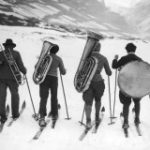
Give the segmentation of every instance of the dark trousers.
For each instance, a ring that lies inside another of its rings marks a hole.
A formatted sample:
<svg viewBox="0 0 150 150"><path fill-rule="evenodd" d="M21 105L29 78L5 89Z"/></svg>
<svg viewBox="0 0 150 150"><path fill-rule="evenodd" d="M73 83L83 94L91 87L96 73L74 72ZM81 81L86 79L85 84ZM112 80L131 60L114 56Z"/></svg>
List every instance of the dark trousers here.
<svg viewBox="0 0 150 150"><path fill-rule="evenodd" d="M133 99L135 112L135 117L138 118L139 118L140 110L140 100L142 99L138 98L133 98L129 96L126 95L120 91L119 90L119 95L120 101L123 105L123 115L125 120L128 121L129 111L129 107L131 103L131 99Z"/></svg>
<svg viewBox="0 0 150 150"><path fill-rule="evenodd" d="M58 115L58 105L57 94L58 82L58 78L53 76L47 75L43 83L40 84L40 104L39 111L40 117L45 117L47 115L46 104L47 106L47 101L49 94L49 89L51 92L51 115L53 116Z"/></svg>
<svg viewBox="0 0 150 150"><path fill-rule="evenodd" d="M11 105L12 113L12 117L18 117L19 113L19 101L18 86L15 80L11 79L0 79L0 114L1 118L6 119L6 114L5 110L6 100L7 92L7 88L9 88L11 95Z"/></svg>
<svg viewBox="0 0 150 150"><path fill-rule="evenodd" d="M93 103L94 98L96 102L100 102L101 100L101 98L104 92L105 87L103 79L102 81L95 82L91 82L90 86L89 87L83 94L83 99L87 105L92 105Z"/></svg>
<svg viewBox="0 0 150 150"><path fill-rule="evenodd" d="M95 113L96 112L95 114L98 119L99 117L99 113L101 105L101 98L103 95L105 88L104 80L96 82L92 81L89 87L83 94L83 99L85 102L85 110L87 119L90 118L91 114L92 105L94 100L95 100L95 111L96 109Z"/></svg>

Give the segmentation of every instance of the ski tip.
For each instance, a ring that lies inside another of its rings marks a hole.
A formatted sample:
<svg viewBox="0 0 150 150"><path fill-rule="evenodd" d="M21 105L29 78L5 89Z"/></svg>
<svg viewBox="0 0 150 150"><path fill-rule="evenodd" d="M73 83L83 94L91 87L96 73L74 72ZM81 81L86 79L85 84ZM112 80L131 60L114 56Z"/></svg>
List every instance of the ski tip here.
<svg viewBox="0 0 150 150"><path fill-rule="evenodd" d="M103 106L101 110L101 112L105 112L105 107Z"/></svg>
<svg viewBox="0 0 150 150"><path fill-rule="evenodd" d="M38 137L33 137L33 140L38 140Z"/></svg>
<svg viewBox="0 0 150 150"><path fill-rule="evenodd" d="M136 112L135 111L135 107L132 108L132 113Z"/></svg>
<svg viewBox="0 0 150 150"><path fill-rule="evenodd" d="M86 124L81 121L79 121L80 125L86 126Z"/></svg>
<svg viewBox="0 0 150 150"><path fill-rule="evenodd" d="M121 112L120 115L120 117L123 117L123 112Z"/></svg>
<svg viewBox="0 0 150 150"><path fill-rule="evenodd" d="M26 103L24 99L22 106L22 108L25 108L26 107Z"/></svg>
<svg viewBox="0 0 150 150"><path fill-rule="evenodd" d="M58 105L58 109L61 109L61 105L59 103Z"/></svg>
<svg viewBox="0 0 150 150"><path fill-rule="evenodd" d="M8 112L10 112L10 108L8 104L6 107L6 112L10 113Z"/></svg>

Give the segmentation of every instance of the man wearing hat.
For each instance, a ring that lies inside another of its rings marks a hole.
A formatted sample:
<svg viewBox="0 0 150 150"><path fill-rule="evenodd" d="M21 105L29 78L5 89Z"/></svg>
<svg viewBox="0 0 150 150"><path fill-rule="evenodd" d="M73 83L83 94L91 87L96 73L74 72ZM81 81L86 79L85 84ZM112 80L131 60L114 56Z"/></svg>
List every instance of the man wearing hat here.
<svg viewBox="0 0 150 150"><path fill-rule="evenodd" d="M93 102L95 99L95 120L96 124L99 124L100 120L100 115L101 103L101 99L104 93L105 89L105 85L104 80L101 74L103 68L104 68L107 75L110 76L111 76L112 73L107 59L104 55L100 54L101 44L98 42L97 42L92 52L91 56L95 57L98 61L98 66L95 74L91 81L89 88L85 91L83 93L83 99L85 103L85 107L86 121L86 126L89 128L91 128L91 115Z"/></svg>
<svg viewBox="0 0 150 150"><path fill-rule="evenodd" d="M132 98L135 106L135 121L134 119L135 124L139 124L140 122L139 116L140 114L140 98L133 98L125 94L120 90L119 93L120 102L123 104L123 112L124 122L122 127L124 128L128 128L129 126L128 121L129 111L129 107L131 103L131 100ZM132 43L128 43L125 48L127 52L127 55L126 55L122 57L118 60L118 55L115 55L114 59L112 63L112 67L115 69L121 69L121 67L122 67L128 63L134 61L142 61L142 59L136 55L135 56L136 46Z"/></svg>
<svg viewBox="0 0 150 150"><path fill-rule="evenodd" d="M10 51L20 71L24 74L26 74L26 69L23 64L22 59L19 52L15 50L13 50L16 46L15 42L14 44L12 40L13 39L7 39L5 43L3 43L4 49L4 51L0 51L0 122L4 124L7 119L5 109L6 100L7 92L7 88L9 88L11 95L11 102L12 114L12 118L15 119L19 117L19 97L18 88L19 86L15 79L11 70L9 66L8 62L5 57L5 53L7 55Z"/></svg>
<svg viewBox="0 0 150 150"><path fill-rule="evenodd" d="M39 123L40 126L44 126L46 125L45 118L46 114L47 116L46 107L47 101L49 93L49 89L51 92L51 110L50 115L54 121L55 120L58 118L58 102L57 97L58 79L58 74L57 69L59 68L61 74L64 75L66 74L66 70L63 63L62 59L58 56L56 55L57 51L58 53L59 47L58 45L54 45L50 50L50 55L51 55L53 60L49 70L44 81L40 84L40 101L39 112L40 116Z"/></svg>

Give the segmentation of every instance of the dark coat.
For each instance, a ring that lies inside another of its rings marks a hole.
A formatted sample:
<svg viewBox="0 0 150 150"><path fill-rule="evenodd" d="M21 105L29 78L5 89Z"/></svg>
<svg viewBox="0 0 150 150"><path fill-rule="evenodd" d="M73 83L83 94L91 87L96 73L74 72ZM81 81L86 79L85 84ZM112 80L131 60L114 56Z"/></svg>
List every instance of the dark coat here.
<svg viewBox="0 0 150 150"><path fill-rule="evenodd" d="M0 63L1 61L0 66L0 79L14 79L13 75L11 71L7 62L7 61L4 56L3 51L1 51L0 54ZM26 74L26 68L25 68L23 63L22 60L22 59L19 52L14 50L11 50L11 52L15 60L17 65L18 65L19 70L24 74Z"/></svg>
<svg viewBox="0 0 150 150"><path fill-rule="evenodd" d="M130 54L129 52L129 54L120 58L119 60L115 59L113 60L112 64L112 68L116 69L119 68L119 69L128 63L134 61L142 61L142 59L136 55L132 53Z"/></svg>
<svg viewBox="0 0 150 150"><path fill-rule="evenodd" d="M107 75L110 76L111 76L112 72L109 65L107 58L101 54L98 53L100 52L93 52L92 55L93 56L97 58L98 62L98 67L94 76L92 80L93 81L99 81L103 80L102 75L101 77L101 72L103 68L104 68Z"/></svg>

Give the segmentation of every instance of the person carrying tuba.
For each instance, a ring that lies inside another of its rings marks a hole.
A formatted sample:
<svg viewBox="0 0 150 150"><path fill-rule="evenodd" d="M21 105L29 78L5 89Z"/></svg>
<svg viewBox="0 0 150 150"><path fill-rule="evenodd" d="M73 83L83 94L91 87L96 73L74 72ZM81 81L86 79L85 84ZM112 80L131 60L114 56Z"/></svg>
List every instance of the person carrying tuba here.
<svg viewBox="0 0 150 150"><path fill-rule="evenodd" d="M100 120L99 116L101 105L101 98L103 95L105 87L104 81L100 73L101 73L102 69L104 68L107 75L110 76L112 73L110 68L109 65L108 61L106 57L99 53L100 51L101 46L99 42L98 41L95 45L94 50L92 52L91 56L96 57L98 61L98 66L95 74L92 80L91 81L89 88L85 91L83 93L83 99L85 102L85 107L86 121L86 125L89 129L91 126L91 114L93 101L95 98L95 111L96 109L95 117L95 121L98 123Z"/></svg>
<svg viewBox="0 0 150 150"><path fill-rule="evenodd" d="M40 126L46 126L45 117L47 115L46 108L47 101L49 93L49 89L51 92L51 109L50 116L51 116L53 120L57 120L58 116L58 101L57 97L58 79L58 74L57 69L59 68L61 74L64 75L66 74L66 70L64 66L63 60L57 55L57 53L59 50L59 46L55 44L50 50L50 54L52 57L52 63L43 82L39 84L39 88L40 88L39 92L40 96L39 113L40 116L39 123Z"/></svg>

